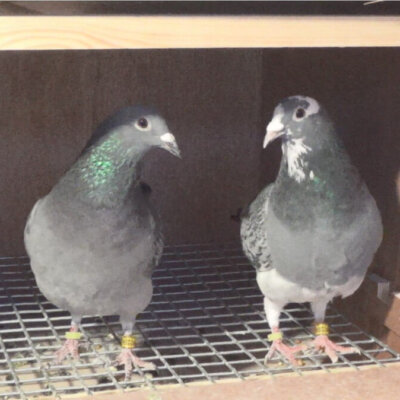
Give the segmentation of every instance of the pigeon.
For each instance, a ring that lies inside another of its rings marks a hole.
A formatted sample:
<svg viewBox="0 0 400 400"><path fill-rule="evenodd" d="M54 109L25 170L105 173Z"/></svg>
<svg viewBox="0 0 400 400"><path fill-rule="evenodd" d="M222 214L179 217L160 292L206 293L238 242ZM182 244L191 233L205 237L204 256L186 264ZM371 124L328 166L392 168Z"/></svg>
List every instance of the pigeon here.
<svg viewBox="0 0 400 400"><path fill-rule="evenodd" d="M141 180L141 157L153 147L159 147L180 158L180 153L175 137L171 134L164 119L152 107L142 106L125 107L108 118L96 129L78 159L46 196L37 201L28 218L24 233L24 241L38 287L47 299L58 307L70 312L72 319L70 331L66 333L66 342L56 353L54 362L59 363L69 355L79 360L78 341L81 336L79 325L83 315L119 315L124 333L121 341L122 351L114 363L124 366L125 378L129 379L134 367L155 368L154 364L143 361L133 353L135 338L132 334L136 316L146 308L152 297L152 272L159 262L163 251L163 241L158 216L149 201L151 188Z"/></svg>
<svg viewBox="0 0 400 400"><path fill-rule="evenodd" d="M358 352L356 348L339 346L329 339L329 326L324 322L327 305L336 296L346 297L354 293L361 284L368 268L382 240L382 224L379 211L374 200L350 159L337 133L334 125L324 108L315 99L304 96L293 96L285 99L275 108L272 120L267 127L263 147L280 137L282 141L282 156L279 172L275 182L266 186L242 213L240 231L243 251L256 270L257 283L264 296L264 308L271 333L268 338L272 343L266 356L265 363L277 352L294 365L302 364L294 355L307 347L301 344L291 347L283 343L283 335L279 328L280 313L288 303L310 303L315 320L315 336L310 349L325 354L335 363L339 354Z"/></svg>

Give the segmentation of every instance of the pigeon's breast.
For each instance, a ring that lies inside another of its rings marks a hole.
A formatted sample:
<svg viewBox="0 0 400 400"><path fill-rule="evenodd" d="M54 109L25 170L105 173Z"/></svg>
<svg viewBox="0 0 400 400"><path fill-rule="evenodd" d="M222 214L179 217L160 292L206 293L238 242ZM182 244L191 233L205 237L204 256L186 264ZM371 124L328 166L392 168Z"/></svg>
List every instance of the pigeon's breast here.
<svg viewBox="0 0 400 400"><path fill-rule="evenodd" d="M319 290L329 287L346 285L354 277L363 277L382 239L382 228L380 216L373 198L367 193L356 212L351 215L342 215L338 213L333 217L315 215L311 223L306 225L305 230L294 229L289 222L279 219L270 207L268 211L268 222L265 227L273 265L280 276L302 287L314 290Z"/></svg>
<svg viewBox="0 0 400 400"><path fill-rule="evenodd" d="M25 238L26 248L31 259L31 263L39 288L48 299L58 306L75 314L121 314L121 306L131 308L133 315L136 307L143 309L151 299L151 286L149 266L153 261L156 249L157 228L150 211L138 213L133 209L102 211L76 207L52 207L45 197L34 209L28 223Z"/></svg>
<svg viewBox="0 0 400 400"><path fill-rule="evenodd" d="M363 277L355 276L351 278L345 283L341 285L320 287L316 289L309 288L296 283L284 277L275 269L269 269L267 270L259 270L257 273L257 282L262 292L270 301L283 306L289 303L299 303L320 301L324 298L328 303L333 297L340 296L345 297L352 294L360 285L362 283Z"/></svg>

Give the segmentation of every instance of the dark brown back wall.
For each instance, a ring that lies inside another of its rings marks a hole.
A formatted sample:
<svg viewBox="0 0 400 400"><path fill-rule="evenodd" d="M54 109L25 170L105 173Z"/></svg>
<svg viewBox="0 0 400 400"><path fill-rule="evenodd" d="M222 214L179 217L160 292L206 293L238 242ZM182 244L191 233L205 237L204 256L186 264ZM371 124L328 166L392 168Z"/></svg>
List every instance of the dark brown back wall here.
<svg viewBox="0 0 400 400"><path fill-rule="evenodd" d="M1 135L0 158L0 254L11 255L23 253L22 233L27 214L37 198L44 195L76 158L96 124L119 107L135 103L152 103L162 111L179 142L183 155L181 161L160 150L154 150L146 156L145 180L153 186L153 199L162 216L167 243L222 242L238 239L239 226L229 216L253 198L265 183L274 180L280 156L278 143L263 153L261 146L266 124L277 102L288 95L299 94L314 96L326 106L342 132L348 149L375 197L382 212L385 225L385 240L376 266L381 274L393 279L398 270L399 216L394 187L395 176L399 168L400 141L399 126L400 104L400 50L383 49L187 50L39 52L0 52L0 119Z"/></svg>
<svg viewBox="0 0 400 400"><path fill-rule="evenodd" d="M146 156L145 180L153 187L153 199L161 213L166 240L170 243L220 241L232 240L237 237L238 227L229 216L258 189L261 149L258 137L262 137L263 125L259 120L261 103L261 51L164 51L24 52L0 54L0 121L2 140L0 151L0 177L1 235L0 254L23 254L22 232L27 215L37 198L44 195L77 157L96 124L113 111L128 104L145 103L157 106L163 113L182 150L183 160L179 160L160 150L154 150Z"/></svg>

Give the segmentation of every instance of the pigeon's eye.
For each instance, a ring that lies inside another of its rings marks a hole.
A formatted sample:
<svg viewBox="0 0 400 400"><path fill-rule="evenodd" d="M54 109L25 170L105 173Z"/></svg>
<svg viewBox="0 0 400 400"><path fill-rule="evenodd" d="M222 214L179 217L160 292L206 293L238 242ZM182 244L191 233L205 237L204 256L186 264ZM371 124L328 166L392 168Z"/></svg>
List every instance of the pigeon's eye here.
<svg viewBox="0 0 400 400"><path fill-rule="evenodd" d="M306 113L304 109L302 108L298 108L295 113L295 116L297 120L299 120L303 118L304 118L304 117Z"/></svg>
<svg viewBox="0 0 400 400"><path fill-rule="evenodd" d="M146 118L142 117L143 118L139 118L135 123L135 126L140 130L145 131L150 129L150 123Z"/></svg>

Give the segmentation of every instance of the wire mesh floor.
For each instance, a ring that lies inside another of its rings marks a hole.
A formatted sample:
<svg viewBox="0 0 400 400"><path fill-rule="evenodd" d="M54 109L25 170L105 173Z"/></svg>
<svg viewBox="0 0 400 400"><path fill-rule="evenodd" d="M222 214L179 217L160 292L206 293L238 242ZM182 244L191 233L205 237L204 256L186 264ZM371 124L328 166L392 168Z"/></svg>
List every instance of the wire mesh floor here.
<svg viewBox="0 0 400 400"><path fill-rule="evenodd" d="M266 338L270 331L263 312L263 299L257 286L254 272L238 245L229 244L224 246L194 245L166 247L162 262L153 275L154 290L153 301L137 320L137 355L157 365L157 372L136 371L129 382L124 382L124 373L111 365L118 353L121 328L116 317L88 317L83 319L82 329L86 342L80 353L80 361L67 360L61 365L52 365L53 352L58 349L70 324L70 316L47 301L38 291L26 257L14 258L0 258L0 399L23 399L47 396L59 397L80 392L90 394L103 390L123 390L129 387L156 387L163 384L182 384L202 380L213 382L222 378L244 379L251 375L272 375L292 372L303 374L310 370L324 370L329 373L333 368L345 367L358 368L363 365L373 364L383 366L387 363L400 361L400 355L361 330L330 307L327 320L331 327L332 337L337 343L358 347L361 355L341 355L334 365L326 358L310 351L301 356L302 366L293 367L277 357L265 366L263 360L269 346ZM293 344L299 341L308 344L313 339L312 328L313 316L306 305L290 304L281 315L281 326L287 340Z"/></svg>

